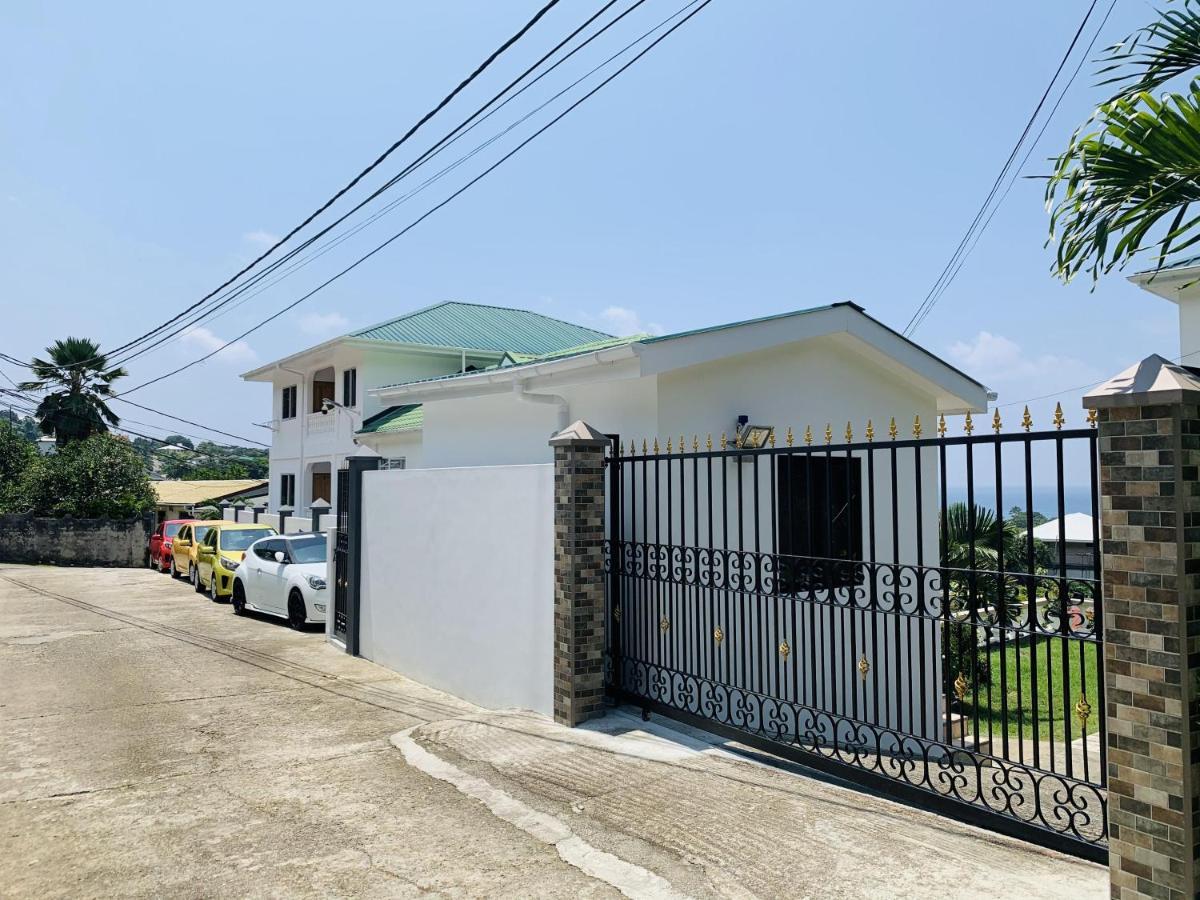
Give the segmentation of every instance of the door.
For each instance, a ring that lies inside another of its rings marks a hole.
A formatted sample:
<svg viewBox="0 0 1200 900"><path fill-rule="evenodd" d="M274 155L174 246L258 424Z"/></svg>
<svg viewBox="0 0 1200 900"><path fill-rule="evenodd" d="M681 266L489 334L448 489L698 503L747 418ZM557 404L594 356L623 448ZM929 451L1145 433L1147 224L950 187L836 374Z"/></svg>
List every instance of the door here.
<svg viewBox="0 0 1200 900"><path fill-rule="evenodd" d="M329 505L331 502L331 475L327 472L314 472L312 475L312 481L310 499L310 503L318 499L322 500Z"/></svg>
<svg viewBox="0 0 1200 900"><path fill-rule="evenodd" d="M265 611L281 613L286 612L286 599L284 595L286 583L287 553L287 541L283 539L270 539L255 544L256 586L257 599L254 604ZM275 557L276 552L283 552L285 561L281 563Z"/></svg>
<svg viewBox="0 0 1200 900"><path fill-rule="evenodd" d="M207 586L212 577L213 565L217 550L217 538L220 530L214 528L208 532L199 550L197 567L199 580L203 585Z"/></svg>
<svg viewBox="0 0 1200 900"><path fill-rule="evenodd" d="M193 528L189 525L185 525L180 530L172 544L172 553L176 571L186 574L189 563L189 553L192 541Z"/></svg>

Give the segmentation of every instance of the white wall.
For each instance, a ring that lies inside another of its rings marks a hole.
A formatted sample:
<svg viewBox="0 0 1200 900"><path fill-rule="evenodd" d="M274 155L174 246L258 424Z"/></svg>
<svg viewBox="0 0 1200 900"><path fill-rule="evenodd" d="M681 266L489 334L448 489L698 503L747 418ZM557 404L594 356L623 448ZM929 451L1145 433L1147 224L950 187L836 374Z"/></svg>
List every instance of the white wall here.
<svg viewBox="0 0 1200 900"><path fill-rule="evenodd" d="M519 707L552 714L553 672L553 465L377 471L364 473L362 584L360 619L360 651L363 656L417 680L490 708Z"/></svg>

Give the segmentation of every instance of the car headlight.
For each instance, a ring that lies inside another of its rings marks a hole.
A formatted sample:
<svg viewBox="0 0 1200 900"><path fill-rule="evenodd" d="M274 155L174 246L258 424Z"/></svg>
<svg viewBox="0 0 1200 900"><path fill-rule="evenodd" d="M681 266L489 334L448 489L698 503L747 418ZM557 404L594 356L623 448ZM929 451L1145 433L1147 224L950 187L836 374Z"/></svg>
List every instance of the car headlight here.
<svg viewBox="0 0 1200 900"><path fill-rule="evenodd" d="M315 590L324 590L326 587L326 581L320 577L312 575L307 575L306 579L310 587Z"/></svg>
<svg viewBox="0 0 1200 900"><path fill-rule="evenodd" d="M221 557L220 560L222 567L230 571L236 570L240 564L239 561L226 557Z"/></svg>

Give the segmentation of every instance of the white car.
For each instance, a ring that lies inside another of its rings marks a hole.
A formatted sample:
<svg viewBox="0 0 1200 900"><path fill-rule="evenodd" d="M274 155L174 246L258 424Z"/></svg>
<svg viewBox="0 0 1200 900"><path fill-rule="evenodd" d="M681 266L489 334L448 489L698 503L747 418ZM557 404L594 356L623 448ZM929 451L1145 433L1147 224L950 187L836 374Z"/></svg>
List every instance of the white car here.
<svg viewBox="0 0 1200 900"><path fill-rule="evenodd" d="M248 609L286 618L291 627L298 629L309 623L322 623L326 620L327 598L326 574L327 542L323 534L306 533L284 536L272 536L258 540L250 546L236 571L232 588L232 606L235 614L241 615Z"/></svg>

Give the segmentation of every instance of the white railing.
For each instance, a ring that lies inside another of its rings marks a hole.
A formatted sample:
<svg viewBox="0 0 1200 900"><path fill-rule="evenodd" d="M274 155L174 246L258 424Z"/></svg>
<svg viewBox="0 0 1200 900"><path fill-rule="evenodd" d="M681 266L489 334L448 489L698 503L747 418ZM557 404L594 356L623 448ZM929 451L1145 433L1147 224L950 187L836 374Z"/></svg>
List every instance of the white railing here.
<svg viewBox="0 0 1200 900"><path fill-rule="evenodd" d="M336 427L336 417L333 415L328 415L320 413L313 413L307 415L306 427L306 431L309 435L330 433L334 431Z"/></svg>

